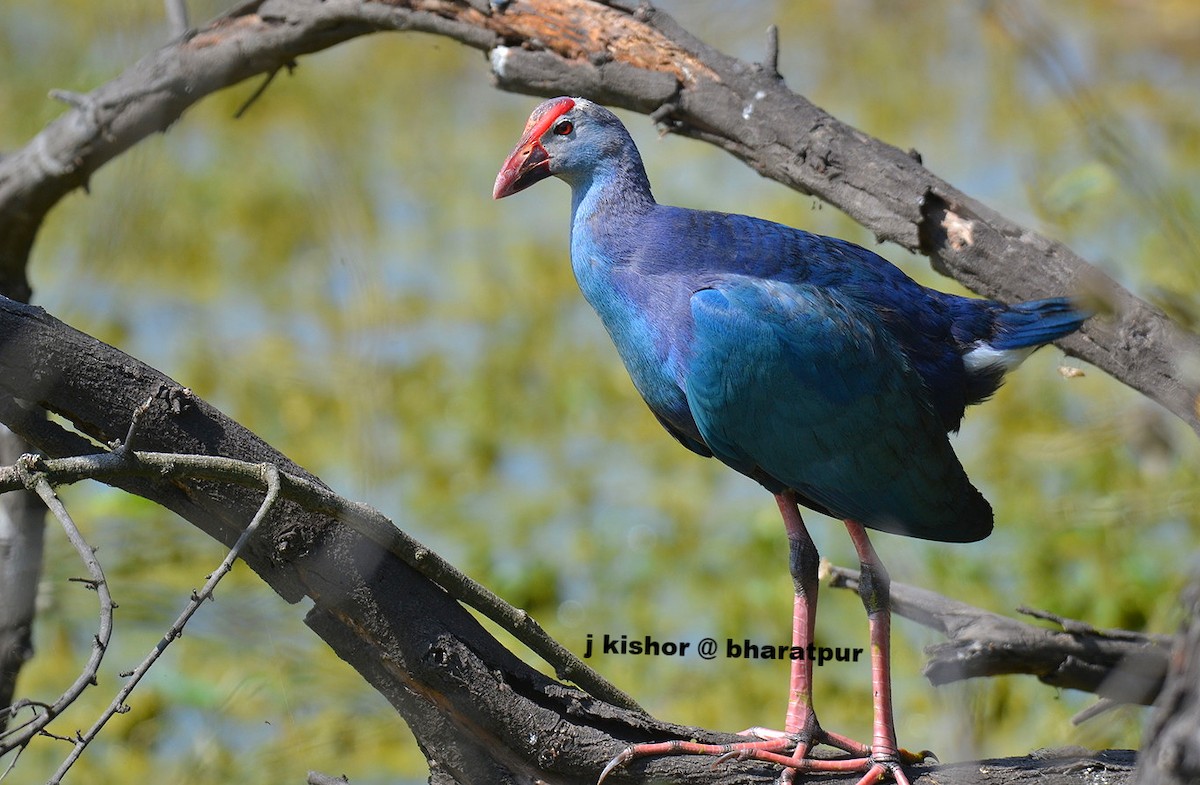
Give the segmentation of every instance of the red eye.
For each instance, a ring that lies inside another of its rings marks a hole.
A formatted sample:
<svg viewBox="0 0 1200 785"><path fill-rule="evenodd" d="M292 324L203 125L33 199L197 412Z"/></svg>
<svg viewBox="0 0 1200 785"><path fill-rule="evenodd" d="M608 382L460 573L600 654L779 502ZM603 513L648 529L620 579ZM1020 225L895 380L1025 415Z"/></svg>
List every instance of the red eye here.
<svg viewBox="0 0 1200 785"><path fill-rule="evenodd" d="M556 123L553 128L554 133L558 135L569 135L573 130L573 123L569 120L563 119Z"/></svg>

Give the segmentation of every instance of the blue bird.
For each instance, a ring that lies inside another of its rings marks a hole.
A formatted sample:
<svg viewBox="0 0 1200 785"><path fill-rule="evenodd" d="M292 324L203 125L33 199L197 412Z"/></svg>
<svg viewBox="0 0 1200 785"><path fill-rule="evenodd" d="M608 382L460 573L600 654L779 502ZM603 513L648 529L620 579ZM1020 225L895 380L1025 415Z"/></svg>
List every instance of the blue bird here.
<svg viewBox="0 0 1200 785"><path fill-rule="evenodd" d="M537 106L495 181L494 199L509 196L553 175L572 187L571 262L580 288L605 325L639 393L666 430L692 452L719 460L774 493L790 542L789 564L794 584L793 644L806 649L814 634L819 558L798 505L844 520L861 562L860 591L870 630L874 724L869 746L821 729L812 706L812 662L793 660L784 730L749 729L754 740L724 746L681 741L635 744L612 759L600 778L636 756L673 753L737 756L779 763L787 780L797 771L861 771L863 784L889 776L901 785L909 785L901 765L923 758L898 747L891 707L889 578L867 536L867 528L936 541L971 542L987 537L993 526L992 508L967 477L946 436L958 428L967 406L985 400L1033 349L1078 329L1087 315L1064 297L1011 305L947 294L921 286L883 258L857 245L747 216L665 206L655 202L639 152L624 126L612 112L583 98L556 97ZM833 761L808 756L815 744L833 745L849 755Z"/></svg>

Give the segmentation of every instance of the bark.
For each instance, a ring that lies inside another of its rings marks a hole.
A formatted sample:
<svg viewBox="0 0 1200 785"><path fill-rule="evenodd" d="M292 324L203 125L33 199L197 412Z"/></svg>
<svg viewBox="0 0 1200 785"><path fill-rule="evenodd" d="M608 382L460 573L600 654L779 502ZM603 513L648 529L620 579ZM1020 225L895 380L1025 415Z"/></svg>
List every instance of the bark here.
<svg viewBox="0 0 1200 785"><path fill-rule="evenodd" d="M540 95L581 94L606 103L651 114L664 130L708 141L732 153L760 173L842 209L881 239L929 256L934 266L982 295L1008 301L1058 294L1077 294L1102 313L1058 345L1157 401L1200 433L1200 381L1181 372L1179 363L1200 357L1200 337L1185 330L1068 249L1006 219L934 175L912 155L846 125L788 89L773 66L777 53L768 50L764 65L731 58L697 40L666 15L645 5L587 0L525 0L495 5L476 0L263 0L244 4L142 59L117 78L85 95L56 93L73 107L21 149L0 160L0 290L20 294L28 288L23 267L43 217L67 192L84 185L93 171L153 132L165 130L192 104L214 91L254 76L293 67L295 58L377 30L414 30L442 35L488 53L495 80L500 88Z"/></svg>
<svg viewBox="0 0 1200 785"><path fill-rule="evenodd" d="M35 493L23 490L0 496L0 628L0 734L6 729L11 715L3 709L12 705L20 670L34 655L32 631L36 615L36 602L43 561L45 509ZM0 465L12 464L19 455L27 451L27 445L13 432L0 425ZM16 281L10 280L0 268L0 294L27 301L30 294L21 264Z"/></svg>

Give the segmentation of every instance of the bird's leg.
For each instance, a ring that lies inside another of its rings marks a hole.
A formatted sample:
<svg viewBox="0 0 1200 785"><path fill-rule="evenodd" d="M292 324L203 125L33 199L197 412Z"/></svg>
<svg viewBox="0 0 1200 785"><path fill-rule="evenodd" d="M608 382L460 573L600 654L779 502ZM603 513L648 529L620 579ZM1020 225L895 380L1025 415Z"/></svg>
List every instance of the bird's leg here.
<svg viewBox="0 0 1200 785"><path fill-rule="evenodd" d="M899 785L911 785L901 765L918 763L931 754L926 751L916 754L900 748L896 740L892 706L890 672L890 579L861 524L847 519L845 524L857 551L860 562L860 596L867 612L870 638L873 703L873 733L870 747L819 728L811 704L812 666L798 667L794 661L786 732L781 734L754 729L756 733L794 739L798 742L790 757L779 753L778 748L749 744L734 746L727 756L775 763L784 767L782 782L790 782L796 771L863 772L858 785L869 785L889 778ZM816 595L816 572L809 579L807 563L816 563L816 550L804 529L794 497L784 494L777 497L791 544L791 565L796 592L793 645L805 645L812 638ZM808 749L819 742L850 752L850 758L827 760L807 758Z"/></svg>
<svg viewBox="0 0 1200 785"><path fill-rule="evenodd" d="M776 495L776 501L782 515L789 542L789 564L794 589L792 645L800 648L804 655L792 661L784 732L757 727L743 731L741 735L755 736L758 740L718 745L679 740L631 745L610 761L599 778L600 783L615 769L635 758L667 754L718 755L718 762L727 759L753 759L775 763L784 767L783 782L790 782L794 771L865 771L874 766L870 747L840 735L821 730L812 705L812 661L808 654L808 647L814 636L816 607L819 582L819 555L802 519L794 491L786 491ZM810 759L807 752L817 744L824 744L849 752L852 758L833 760Z"/></svg>
<svg viewBox="0 0 1200 785"><path fill-rule="evenodd" d="M845 737L824 731L818 723L812 700L813 663L808 654L809 644L814 640L819 581L819 554L802 518L795 493L789 489L775 496L784 524L789 543L789 567L794 589L792 643L803 655L792 660L785 728L782 733L758 727L742 732L765 739L790 738L796 742L792 757L798 760L806 759L808 750L816 744L825 744L856 755L866 755L870 751L868 747Z"/></svg>
<svg viewBox="0 0 1200 785"><path fill-rule="evenodd" d="M868 616L873 698L873 730L870 759L873 763L858 785L875 782L889 773L899 785L908 785L908 780L901 768L901 762L916 762L924 758L926 753L914 754L898 748L893 715L890 669L890 578L872 545L863 526L853 520L846 520L845 525L855 546L860 562L859 593Z"/></svg>
<svg viewBox="0 0 1200 785"><path fill-rule="evenodd" d="M755 728L745 731L761 740L720 745L678 740L632 745L613 758L601 772L600 783L615 769L636 758L664 754L718 755L718 762L729 759L757 760L782 766L781 783L790 783L796 772L828 772L863 773L857 785L870 785L889 778L897 785L911 785L901 765L921 762L930 752L914 754L897 746L892 707L890 673L890 580L862 525L848 519L845 523L860 559L860 596L867 612L870 638L873 699L873 734L870 746L821 730L812 707L812 665L810 659L793 660L784 732ZM819 565L816 549L801 519L795 494L789 491L776 496L789 538L789 563L794 583L793 645L806 649L814 634ZM850 753L847 758L825 759L808 757L809 750L816 744L826 744Z"/></svg>
<svg viewBox="0 0 1200 785"><path fill-rule="evenodd" d="M817 598L819 585L819 555L803 521L793 492L787 491L775 497L782 516L789 543L789 565L794 591L792 644L806 654L808 645L814 639ZM785 722L785 732L791 734L811 733L819 727L812 704L812 686L813 666L811 658L803 656L791 662L789 697Z"/></svg>

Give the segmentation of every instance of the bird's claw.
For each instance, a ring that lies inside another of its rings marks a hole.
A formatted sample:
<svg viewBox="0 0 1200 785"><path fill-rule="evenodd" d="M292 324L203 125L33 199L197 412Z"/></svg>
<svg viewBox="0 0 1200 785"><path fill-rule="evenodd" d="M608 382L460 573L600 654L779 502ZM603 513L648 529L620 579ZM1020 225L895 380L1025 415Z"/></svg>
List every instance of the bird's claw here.
<svg viewBox="0 0 1200 785"><path fill-rule="evenodd" d="M609 774L613 771L626 763L636 757L635 747L632 745L627 747L607 763L601 772L597 781L596 785L601 785Z"/></svg>
<svg viewBox="0 0 1200 785"><path fill-rule="evenodd" d="M907 777L897 756L877 757L869 758L870 766L856 785L872 785L876 783L885 782L889 776L894 781L895 785L912 785Z"/></svg>

